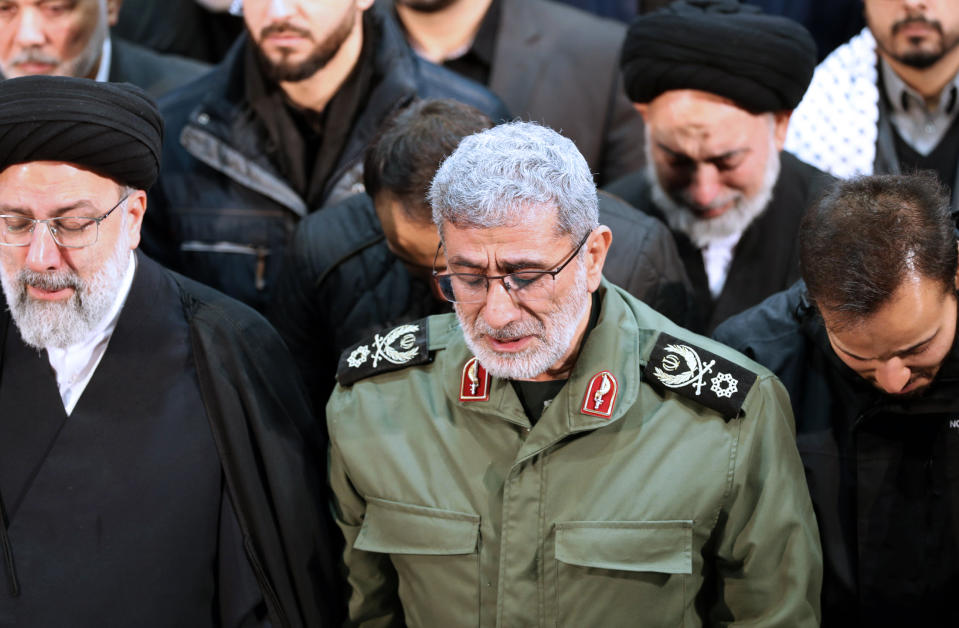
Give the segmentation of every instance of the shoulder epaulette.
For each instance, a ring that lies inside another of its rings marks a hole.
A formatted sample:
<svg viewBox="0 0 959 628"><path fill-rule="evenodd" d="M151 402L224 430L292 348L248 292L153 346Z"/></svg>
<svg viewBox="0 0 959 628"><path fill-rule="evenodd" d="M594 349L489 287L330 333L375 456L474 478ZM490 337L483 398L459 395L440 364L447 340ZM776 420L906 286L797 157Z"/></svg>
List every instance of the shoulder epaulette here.
<svg viewBox="0 0 959 628"><path fill-rule="evenodd" d="M430 362L428 322L425 318L397 326L382 333L377 333L363 342L358 343L344 351L340 358L336 378L341 385L348 386L360 380L370 376Z"/></svg>
<svg viewBox="0 0 959 628"><path fill-rule="evenodd" d="M653 386L669 389L720 413L728 420L739 416L745 397L757 378L757 374L729 360L665 333L660 333L643 374Z"/></svg>

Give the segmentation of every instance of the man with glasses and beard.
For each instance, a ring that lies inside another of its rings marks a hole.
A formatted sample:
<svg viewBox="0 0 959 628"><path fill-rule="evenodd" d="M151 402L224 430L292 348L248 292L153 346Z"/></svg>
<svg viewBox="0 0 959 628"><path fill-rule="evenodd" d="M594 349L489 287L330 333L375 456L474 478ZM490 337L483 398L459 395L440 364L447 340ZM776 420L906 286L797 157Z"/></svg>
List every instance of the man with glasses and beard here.
<svg viewBox="0 0 959 628"><path fill-rule="evenodd" d="M254 311L212 290L166 270L136 251L149 188L159 169L162 120L152 100L139 88L74 78L35 76L0 82L0 550L3 555L0 624L39 626L324 626L329 606L322 596L332 588L332 562L324 545L326 520L321 453L316 451L309 405L292 361L278 335Z"/></svg>
<svg viewBox="0 0 959 628"><path fill-rule="evenodd" d="M290 238L299 219L362 190L362 155L385 117L418 98L449 98L473 105L497 121L509 116L500 101L482 86L413 55L391 15L373 6L373 0L244 0L242 6L246 32L214 71L170 95L159 104L168 128L164 145L164 161L158 185L151 191L151 210L144 223L144 250L170 267L262 310L267 306Z"/></svg>
<svg viewBox="0 0 959 628"><path fill-rule="evenodd" d="M910 173L920 170L931 170L953 191L959 184L959 46L959 4L953 0L863 0L867 28L831 53L819 66L802 102L796 108L786 141L786 148L802 159L840 178L877 173ZM952 193L952 209L959 209L959 195Z"/></svg>
<svg viewBox="0 0 959 628"><path fill-rule="evenodd" d="M343 353L336 390L327 407L336 518L346 538L351 620L359 624L433 626L583 626L745 624L817 626L821 547L793 438L792 419L784 389L770 373L727 348L682 329L603 278L602 269L613 234L598 222L596 189L588 165L571 140L537 124L516 121L465 138L435 174L429 197L447 263L435 280L456 313L432 316L372 335Z"/></svg>
<svg viewBox="0 0 959 628"><path fill-rule="evenodd" d="M804 216L799 237L803 281L720 325L715 336L773 370L786 386L795 412L798 444L821 531L825 564L822 603L824 626L959 626L955 594L959 579L959 473L959 347L956 342L957 308L957 237L947 195L933 175L876 175L838 183Z"/></svg>
<svg viewBox="0 0 959 628"><path fill-rule="evenodd" d="M695 289L700 320L690 326L697 330L712 330L719 322L790 286L799 277L795 231L803 211L831 178L782 150L792 108L799 102L816 65L816 47L804 27L786 18L763 14L755 7L728 0L680 1L633 21L624 43L622 61L626 91L646 121L647 168L610 185L606 189L670 225L689 277Z"/></svg>

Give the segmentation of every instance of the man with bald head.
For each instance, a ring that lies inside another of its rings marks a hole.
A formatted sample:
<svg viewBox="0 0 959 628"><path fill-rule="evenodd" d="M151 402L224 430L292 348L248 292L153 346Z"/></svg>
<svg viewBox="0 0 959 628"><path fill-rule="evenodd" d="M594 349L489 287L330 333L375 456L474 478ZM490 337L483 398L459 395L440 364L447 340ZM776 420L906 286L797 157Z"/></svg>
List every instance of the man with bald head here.
<svg viewBox="0 0 959 628"><path fill-rule="evenodd" d="M800 100L817 61L813 41L802 26L785 18L762 14L757 8L730 0L678 1L634 21L624 44L622 63L627 93L646 121L647 168L606 187L638 208L663 220L672 230L688 274L696 290L700 320L692 328L706 332L726 318L789 286L799 277L795 233L801 214L829 177L782 151L792 109Z"/></svg>
<svg viewBox="0 0 959 628"><path fill-rule="evenodd" d="M36 626L306 626L324 625L324 610L317 593L329 585L324 547L321 473L307 435L311 419L305 396L283 343L264 320L244 306L169 271L137 252L147 193L159 170L162 121L153 101L139 88L72 78L37 76L0 81L0 450L0 549L3 555L0 623Z"/></svg>

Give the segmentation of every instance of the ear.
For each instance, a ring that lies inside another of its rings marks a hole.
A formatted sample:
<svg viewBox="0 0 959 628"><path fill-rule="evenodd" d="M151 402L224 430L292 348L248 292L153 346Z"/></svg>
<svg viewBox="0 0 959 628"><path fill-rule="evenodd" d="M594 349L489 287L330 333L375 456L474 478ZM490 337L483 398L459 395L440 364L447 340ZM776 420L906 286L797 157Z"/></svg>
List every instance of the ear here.
<svg viewBox="0 0 959 628"><path fill-rule="evenodd" d="M145 191L141 190L134 190L127 199L126 204L127 208L126 223L131 250L136 249L140 242L140 235L143 219L147 204L147 196Z"/></svg>
<svg viewBox="0 0 959 628"><path fill-rule="evenodd" d="M598 289L602 278L602 271L609 248L611 244L613 235L610 229L604 225L600 225L589 237L584 246L586 253L587 285L590 293Z"/></svg>
<svg viewBox="0 0 959 628"><path fill-rule="evenodd" d="M120 10L121 10L123 0L107 0L106 4L107 10L107 17L109 26L115 26L118 20Z"/></svg>
<svg viewBox="0 0 959 628"><path fill-rule="evenodd" d="M777 151L782 151L785 143L790 118L792 114L792 110L782 110L774 113L774 131L775 143L777 147Z"/></svg>
<svg viewBox="0 0 959 628"><path fill-rule="evenodd" d="M648 103L633 103L633 106L636 111L640 113L645 123L649 122L647 121L649 107Z"/></svg>

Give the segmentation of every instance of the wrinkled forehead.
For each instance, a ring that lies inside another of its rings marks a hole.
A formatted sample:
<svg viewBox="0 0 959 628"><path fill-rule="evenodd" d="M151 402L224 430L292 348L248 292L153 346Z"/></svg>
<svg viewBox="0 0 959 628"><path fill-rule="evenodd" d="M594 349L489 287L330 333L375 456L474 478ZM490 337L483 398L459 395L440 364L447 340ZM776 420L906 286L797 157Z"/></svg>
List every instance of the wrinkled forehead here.
<svg viewBox="0 0 959 628"><path fill-rule="evenodd" d="M713 137L724 138L756 133L770 128L771 113L755 113L742 108L729 99L713 94L696 90L671 90L660 95L648 105L646 119L648 124L654 135L663 134L680 134L692 137Z"/></svg>
<svg viewBox="0 0 959 628"><path fill-rule="evenodd" d="M446 233L451 230L470 230L489 231L499 229L522 230L532 231L538 234L560 237L569 235L560 224L558 208L553 204L540 204L528 203L505 205L498 207L494 205L490 211L475 211L467 210L449 213L438 225L441 238L445 238Z"/></svg>

